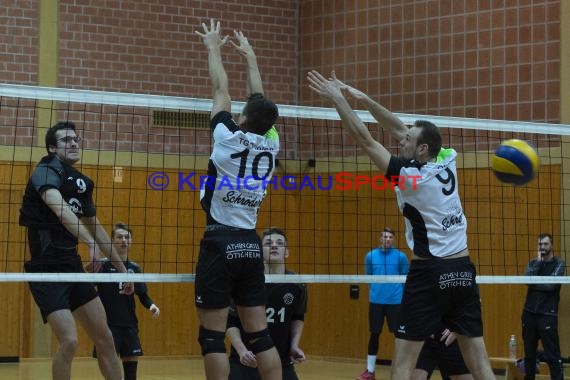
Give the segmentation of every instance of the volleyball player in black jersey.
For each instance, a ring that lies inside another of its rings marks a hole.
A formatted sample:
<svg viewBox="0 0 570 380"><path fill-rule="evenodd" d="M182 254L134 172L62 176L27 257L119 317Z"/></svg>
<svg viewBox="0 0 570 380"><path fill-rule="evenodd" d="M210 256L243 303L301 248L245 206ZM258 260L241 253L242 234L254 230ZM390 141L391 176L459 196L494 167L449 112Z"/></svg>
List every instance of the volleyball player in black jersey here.
<svg viewBox="0 0 570 380"><path fill-rule="evenodd" d="M135 310L135 302L134 295L137 295L141 304L152 312L152 318L159 318L160 310L154 303L147 293L147 285L143 282L134 283L134 294L130 295L119 294L122 284L103 282L97 284L98 293L105 308L107 319L107 323L111 330L113 336L116 352L120 356L123 366L124 380L137 380L138 357L144 355L139 337L138 322ZM128 225L120 222L113 226L111 238L113 244L129 273L143 273L139 265L129 259L129 254L132 242L132 232ZM102 260L100 273L114 273L117 269L107 260Z"/></svg>
<svg viewBox="0 0 570 380"><path fill-rule="evenodd" d="M244 339L250 350L256 354L259 369L262 379L281 380L281 367L278 354L268 333L265 312L266 296L261 241L255 230L259 207L266 194L264 181L271 178L279 148L279 137L274 126L278 116L277 106L265 97L255 54L246 37L241 32L233 31L239 45L233 43L240 55L246 57L249 97L237 123L232 117L227 75L222 63L221 48L230 37L220 37L220 23L211 20L209 27L203 23L203 32L195 32L201 37L208 50L208 66L213 89L213 107L211 113L211 125L213 136L213 148L208 167L208 174L211 179L201 194L201 204L206 213L207 225L200 247L195 282L195 303L200 321L199 340L204 358L206 376L208 380L227 380L229 373L229 363L224 342L230 301L234 300L245 332Z"/></svg>
<svg viewBox="0 0 570 380"><path fill-rule="evenodd" d="M126 269L117 253L112 247L109 236L101 225L96 215L96 208L92 198L95 182L73 167L81 156L80 139L77 135L75 124L68 121L58 123L48 129L45 139L48 155L42 158L32 173L26 188L20 213L20 225L27 227L30 255L25 263L25 272L40 273L84 273L83 264L77 248L79 240L89 245L91 260L97 263L101 251L110 259L117 271L125 273ZM71 375L71 364L77 348L76 320L82 325L99 351L99 368L106 379L117 380L122 378L121 368L114 351L112 335L105 321L105 310L92 284L84 282L30 282L29 286L34 299L40 310L44 323L48 323L57 340L57 350L53 358L52 369L52 379L69 379ZM125 283L121 292L128 295L133 291L133 283Z"/></svg>
<svg viewBox="0 0 570 380"><path fill-rule="evenodd" d="M299 347L307 305L307 293L305 284L287 283L266 283L268 297L266 308L266 316L270 335L276 346L281 360L283 376L283 380L298 380L293 364L300 363L305 360L305 354ZM232 345L230 357L230 373L229 380L250 380L260 379L257 369L257 363L255 355L244 345L242 336L243 330L238 315L232 307L229 314L227 334ZM279 228L273 227L265 230L262 236L263 254L266 274L293 274L285 267L285 260L289 255L287 238L284 231Z"/></svg>

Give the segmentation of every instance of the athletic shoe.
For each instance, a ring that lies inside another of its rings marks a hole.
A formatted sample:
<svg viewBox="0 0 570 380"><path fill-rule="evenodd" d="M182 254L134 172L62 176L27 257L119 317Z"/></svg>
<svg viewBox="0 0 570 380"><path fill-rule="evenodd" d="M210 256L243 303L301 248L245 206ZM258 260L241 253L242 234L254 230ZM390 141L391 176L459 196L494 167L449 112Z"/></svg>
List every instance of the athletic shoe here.
<svg viewBox="0 0 570 380"><path fill-rule="evenodd" d="M366 368L360 375L357 379L358 380L376 380L374 372L369 372Z"/></svg>

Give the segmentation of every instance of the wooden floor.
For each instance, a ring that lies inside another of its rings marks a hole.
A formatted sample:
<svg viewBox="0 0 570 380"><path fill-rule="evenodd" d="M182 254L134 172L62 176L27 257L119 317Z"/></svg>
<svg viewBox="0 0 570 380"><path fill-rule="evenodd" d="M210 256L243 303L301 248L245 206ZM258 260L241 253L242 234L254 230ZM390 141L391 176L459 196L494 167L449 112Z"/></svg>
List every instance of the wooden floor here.
<svg viewBox="0 0 570 380"><path fill-rule="evenodd" d="M201 358L190 358L169 359L142 357L139 365L138 380L175 380L204 379L203 367ZM300 380L317 380L356 379L364 367L364 362L350 362L328 359L310 359L296 368ZM25 359L18 363L0 363L0 380L51 380L50 371L51 361L47 359ZM95 359L89 358L78 358L74 360L72 378L74 380L102 380ZM377 366L376 380L389 379L389 366ZM433 375L432 380L440 380L439 372Z"/></svg>

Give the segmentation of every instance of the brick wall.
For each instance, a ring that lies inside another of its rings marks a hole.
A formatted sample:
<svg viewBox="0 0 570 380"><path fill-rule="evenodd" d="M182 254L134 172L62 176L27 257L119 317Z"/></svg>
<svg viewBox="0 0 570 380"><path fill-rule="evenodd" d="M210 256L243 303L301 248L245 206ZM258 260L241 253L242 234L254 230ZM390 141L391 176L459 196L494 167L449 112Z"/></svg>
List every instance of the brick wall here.
<svg viewBox="0 0 570 380"><path fill-rule="evenodd" d="M393 111L407 113L559 123L560 116L560 1L539 0L497 1L445 0L355 1L302 0L300 15L300 73L315 68L328 75L333 68L340 78L362 90ZM343 143L335 146L329 144L338 138L339 129L322 128L314 130L301 129L300 137L311 150L301 153L306 156L343 155L351 141L344 135ZM306 86L300 86L301 103L322 106L322 101ZM376 126L371 126L371 131L376 138L382 136L382 131ZM468 137L460 137L457 144L463 144Z"/></svg>
<svg viewBox="0 0 570 380"><path fill-rule="evenodd" d="M542 0L497 1L407 0L386 2L308 0L302 2L300 31L301 73L315 67L328 74L333 69L343 78L366 91L393 111L424 114L546 122L558 122L560 117L559 107L560 93L560 5L558 1ZM300 100L304 103L320 104L308 88L302 87Z"/></svg>
<svg viewBox="0 0 570 380"><path fill-rule="evenodd" d="M35 2L27 1L8 0L2 2L0 9L0 82L23 84L36 84L38 79L38 14ZM13 99L1 99L0 104L0 145L19 145L30 146L32 142L34 119L34 112L19 110L17 102Z"/></svg>
<svg viewBox="0 0 570 380"><path fill-rule="evenodd" d="M63 87L209 98L211 93L207 69L207 54L195 30L211 17L221 19L224 32L240 29L246 31L257 52L267 94L278 103L312 105L324 105L306 86L305 73L314 67L328 74L334 67L340 77L364 90L392 110L398 112L533 121L558 122L560 117L560 1L544 0L493 1L447 0L404 0L400 1L304 0L144 1L134 0L93 2L60 0L58 86ZM136 111L147 114L128 117L113 111L99 117L65 108L57 117L86 120L86 148L198 154L209 151L208 132L148 127L149 110ZM5 21L0 31L7 50L5 63L0 66L0 78L9 83L37 83L38 3L8 1L0 12ZM350 141L338 136L338 129L305 127L298 129L293 120L286 120L287 128L282 130L286 149L282 157L293 158L341 154L353 151ZM228 46L223 55L230 80L231 94L237 101L245 97L244 61ZM133 129L130 133L117 134L117 123ZM382 132L374 129L375 136Z"/></svg>
<svg viewBox="0 0 570 380"><path fill-rule="evenodd" d="M0 50L2 58L0 60L0 81L5 82L23 84L36 84L38 76L38 13L36 4L32 1L26 1L8 0L2 2L0 9Z"/></svg>
<svg viewBox="0 0 570 380"><path fill-rule="evenodd" d="M178 1L174 0L152 1L135 0L84 2L60 0L60 29L59 86L66 87L206 98L211 96L207 64L207 54L201 39L194 31L202 29L200 24L212 18L222 21L222 33L233 35L233 29L243 30L256 50L267 94L280 103L295 103L297 88L297 1L281 0ZM230 45L223 50L223 56L230 81L230 94L240 101L245 98L245 62Z"/></svg>
<svg viewBox="0 0 570 380"><path fill-rule="evenodd" d="M297 103L297 1L282 0L246 1L241 0L227 1L141 1L137 0L86 2L60 0L60 25L59 86L63 87L206 98L211 98L211 87L208 74L207 53L201 39L194 31L202 29L200 24L212 18L222 21L222 33L233 35L233 29L244 31L256 51L266 94L279 103ZM94 138L85 141L86 148L109 150L128 150L173 153L208 154L210 150L209 131L188 131L160 128L139 128L138 132L118 134L111 123L104 134L97 121L86 127ZM223 58L229 78L230 94L234 100L244 100L246 95L245 62L230 44L223 51ZM126 125L136 125L136 121L126 120Z"/></svg>

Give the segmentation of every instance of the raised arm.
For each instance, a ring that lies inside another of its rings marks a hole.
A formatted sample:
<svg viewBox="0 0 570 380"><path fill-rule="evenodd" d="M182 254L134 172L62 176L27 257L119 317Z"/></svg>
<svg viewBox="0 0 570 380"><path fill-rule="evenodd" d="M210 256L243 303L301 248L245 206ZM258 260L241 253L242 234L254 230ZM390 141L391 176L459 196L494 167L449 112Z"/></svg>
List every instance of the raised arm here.
<svg viewBox="0 0 570 380"><path fill-rule="evenodd" d="M347 92L349 95L363 103L382 128L386 129L391 136L399 141L405 138L408 131L407 126L397 117L387 109L372 99L365 93L337 79L333 70L332 77L338 83L342 90Z"/></svg>
<svg viewBox="0 0 570 380"><path fill-rule="evenodd" d="M228 88L228 79L227 74L223 66L221 55L221 47L228 41L228 36L220 38L220 21L215 23L213 19L210 20L210 28L204 23L202 23L204 32L195 31L202 39L208 50L208 59L209 73L212 84L213 92L213 107L211 113L211 118L221 111L231 111L231 100Z"/></svg>
<svg viewBox="0 0 570 380"><path fill-rule="evenodd" d="M247 62L247 90L248 94L259 93L263 94L262 82L257 62L257 59L252 47L247 39L241 31L234 31L235 37L239 43L239 45L230 40L230 42L237 50L239 54L245 57Z"/></svg>
<svg viewBox="0 0 570 380"><path fill-rule="evenodd" d="M352 109L341 91L341 87L338 80L328 80L315 70L308 73L309 87L324 98L331 100L337 110L345 128L346 128L355 140L358 145L362 147L371 159L382 172L386 172L390 159L391 155L385 147L373 138L366 126Z"/></svg>

